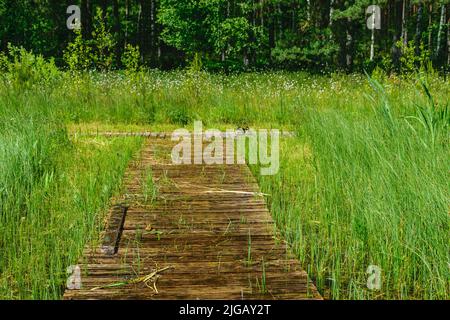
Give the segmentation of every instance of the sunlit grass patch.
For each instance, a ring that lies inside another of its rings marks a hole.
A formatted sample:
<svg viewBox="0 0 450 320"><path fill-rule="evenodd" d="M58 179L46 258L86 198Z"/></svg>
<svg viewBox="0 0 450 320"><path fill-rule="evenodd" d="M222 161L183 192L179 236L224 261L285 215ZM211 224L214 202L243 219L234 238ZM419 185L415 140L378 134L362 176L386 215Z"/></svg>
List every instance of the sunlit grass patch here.
<svg viewBox="0 0 450 320"><path fill-rule="evenodd" d="M280 172L274 176L259 177L259 168L254 168L263 193L267 194L273 216L284 236L292 245L299 259L324 295L333 298L448 298L449 258L448 254L449 144L448 124L445 119L448 112L449 80L437 77L401 79L393 77L384 79L377 96L367 79L360 75L334 74L328 77L313 76L303 73L254 73L224 76L203 73L194 82L183 72L148 72L141 83L119 74L83 74L67 81L68 73L50 86L38 85L20 90L0 82L0 298L60 298L64 286L66 266L76 262L85 243L95 239L102 226L109 199L120 189L120 180L132 153L140 149L143 139L130 137L108 138L95 134L105 132L170 132L182 126L192 131L194 120L202 120L204 129L216 128L222 131L239 127L296 130L296 137L281 139ZM378 291L368 291L366 269L372 263L382 269L382 288ZM155 187L147 174L142 192L150 202L154 197ZM154 183L163 188L177 188L176 184L165 173ZM156 160L168 160L169 150L155 150ZM433 99L422 93L425 82Z"/></svg>
<svg viewBox="0 0 450 320"><path fill-rule="evenodd" d="M280 172L277 176L258 177L262 191L271 195L268 199L277 224L293 247L303 265L324 295L336 299L363 299L367 298L390 299L446 299L450 295L448 284L449 275L448 232L450 225L448 201L450 194L448 127L442 126L440 134L433 135L428 128L408 117L396 115L377 106L373 109L362 109L357 112L339 111L332 108L318 112L312 109L305 109L303 115L305 121L298 129L298 138L282 143ZM380 290L368 290L366 269L371 265L380 266L382 283ZM405 114L416 115L413 108ZM435 105L442 110L446 105Z"/></svg>
<svg viewBox="0 0 450 320"><path fill-rule="evenodd" d="M131 138L110 139L97 138L93 139L78 139L58 148L52 166L35 172L31 182L25 185L19 176L29 174L20 167L6 169L14 173L15 177L8 181L8 176L2 176L1 185L7 190L15 190L12 194L7 193L2 202L1 243L2 258L0 262L1 277L0 286L0 298L55 299L59 298L63 292L67 276L65 272L68 266L77 263L82 249L91 239L96 239L103 226L103 221L110 198L120 189L120 183L125 168L133 153L137 151L141 144L141 139ZM7 163L14 164L11 153L5 153ZM16 192L27 192L26 196L21 201ZM12 148L28 148L23 144ZM2 139L3 144L7 141Z"/></svg>

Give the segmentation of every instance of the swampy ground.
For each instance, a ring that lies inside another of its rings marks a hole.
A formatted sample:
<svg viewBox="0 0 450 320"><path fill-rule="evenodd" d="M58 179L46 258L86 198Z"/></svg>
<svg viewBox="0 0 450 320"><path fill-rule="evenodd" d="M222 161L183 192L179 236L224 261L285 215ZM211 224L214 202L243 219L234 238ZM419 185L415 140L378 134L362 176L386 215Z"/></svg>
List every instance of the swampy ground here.
<svg viewBox="0 0 450 320"><path fill-rule="evenodd" d="M195 120L201 120L205 128L232 129L243 127L290 130L296 135L280 139L280 171L274 176L261 176L257 165L250 166L281 237L286 240L302 267L313 280L322 297L334 299L449 299L449 171L449 81L435 74L421 74L404 78L396 77L331 74L320 76L303 73L253 73L234 75L209 74L202 72L164 72L150 71L133 74L115 73L93 73L75 74L62 72L51 80L18 85L5 79L0 85L0 299L60 299L64 293L67 267L76 263L87 245L98 240L113 198L124 193L123 175L130 161L138 156L146 139L138 136L104 137L96 132L170 132L178 127L191 129ZM369 291L367 268L372 265L381 269L381 289ZM151 188L159 187L157 180Z"/></svg>

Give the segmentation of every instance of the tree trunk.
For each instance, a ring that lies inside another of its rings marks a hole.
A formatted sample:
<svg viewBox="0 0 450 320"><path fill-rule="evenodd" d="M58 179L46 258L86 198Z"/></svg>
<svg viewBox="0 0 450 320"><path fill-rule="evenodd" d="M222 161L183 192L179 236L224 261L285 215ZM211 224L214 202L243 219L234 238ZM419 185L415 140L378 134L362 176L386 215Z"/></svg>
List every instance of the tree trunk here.
<svg viewBox="0 0 450 320"><path fill-rule="evenodd" d="M296 4L294 0L291 5L291 29L292 33L295 33L296 27Z"/></svg>
<svg viewBox="0 0 450 320"><path fill-rule="evenodd" d="M278 14L278 19L277 17L278 23L278 38L281 39L283 34L282 20L283 18L281 6L279 3L277 8Z"/></svg>
<svg viewBox="0 0 450 320"><path fill-rule="evenodd" d="M116 40L117 41L115 50L116 60L118 65L120 66L121 65L120 56L121 58L121 53L124 47L123 36L122 38L120 24L119 5L118 0L113 0L113 11L114 25L113 29Z"/></svg>
<svg viewBox="0 0 450 320"><path fill-rule="evenodd" d="M333 17L334 10L333 5L334 7L334 1L336 0L330 0L329 11L329 27L331 27L333 23L332 17Z"/></svg>
<svg viewBox="0 0 450 320"><path fill-rule="evenodd" d="M257 12L255 2L255 0L252 0L252 17L251 15L252 21L252 26L255 27L256 25L256 16Z"/></svg>
<svg viewBox="0 0 450 320"><path fill-rule="evenodd" d="M138 43L140 50L140 59L142 63L144 60L144 56L143 52L141 35L142 31L141 30L142 12L142 6L140 2L139 4L139 8L137 22L137 33Z"/></svg>
<svg viewBox="0 0 450 320"><path fill-rule="evenodd" d="M151 0L150 11L150 45L151 55L153 59L156 59L156 45L157 41L156 36L156 22L155 24L156 16L156 9L155 0Z"/></svg>
<svg viewBox="0 0 450 320"><path fill-rule="evenodd" d="M439 58L441 49L441 45L442 35L443 26L445 22L446 9L445 5L442 5L441 10L439 26L437 38L436 54L436 58Z"/></svg>
<svg viewBox="0 0 450 320"><path fill-rule="evenodd" d="M431 3L429 6L429 13L428 30L428 50L430 51L430 55L433 56L432 38L432 22L433 10L433 6Z"/></svg>
<svg viewBox="0 0 450 320"><path fill-rule="evenodd" d="M371 39L370 56L370 61L373 61L374 57L375 36L376 15L375 14L375 7L373 7L372 12L372 22L371 35Z"/></svg>
<svg viewBox="0 0 450 320"><path fill-rule="evenodd" d="M352 22L351 19L347 19L347 25L348 23L346 34L347 41L346 42L346 67L348 72L351 72L353 68L353 59L354 47L353 38L352 34L351 29Z"/></svg>
<svg viewBox="0 0 450 320"><path fill-rule="evenodd" d="M394 33L393 38L393 44L391 50L392 60L392 64L394 68L397 72L400 70L400 63L401 51L398 45L397 44L398 40L396 35Z"/></svg>
<svg viewBox="0 0 450 320"><path fill-rule="evenodd" d="M402 34L403 44L406 46L408 42L408 35L406 22L407 6L407 0L403 0L402 11Z"/></svg>
<svg viewBox="0 0 450 320"><path fill-rule="evenodd" d="M275 23L274 19L273 10L270 10L274 7L273 6L269 6L268 15L269 19L268 28L268 33L269 47L274 49L276 40L275 27Z"/></svg>
<svg viewBox="0 0 450 320"><path fill-rule="evenodd" d="M311 0L307 0L307 9L306 7L307 13L307 21L309 22L311 19Z"/></svg>
<svg viewBox="0 0 450 320"><path fill-rule="evenodd" d="M143 62L146 62L151 54L152 50L151 45L151 23L152 25L151 16L151 3L147 0L140 0L139 27L139 45L141 50L141 54Z"/></svg>
<svg viewBox="0 0 450 320"><path fill-rule="evenodd" d="M86 39L90 38L92 30L92 22L91 18L92 14L91 9L91 4L90 0L81 0L81 6L80 10L81 12L81 16L82 34L84 39Z"/></svg>
<svg viewBox="0 0 450 320"><path fill-rule="evenodd" d="M450 16L447 21L447 53L447 70L450 66Z"/></svg>
<svg viewBox="0 0 450 320"><path fill-rule="evenodd" d="M226 19L228 19L230 14L230 0L227 0L225 16ZM226 59L226 54L225 50L226 45L223 46L221 53L221 60L223 63Z"/></svg>
<svg viewBox="0 0 450 320"><path fill-rule="evenodd" d="M124 45L125 47L128 43L128 27L129 9L129 0L125 0L125 22L126 20L125 29L124 41Z"/></svg>
<svg viewBox="0 0 450 320"><path fill-rule="evenodd" d="M422 32L421 23L423 15L423 6L422 2L419 2L418 7L417 17L416 24L415 47L416 45L416 55L420 55L421 36Z"/></svg>
<svg viewBox="0 0 450 320"><path fill-rule="evenodd" d="M260 20L261 26L264 30L264 0L260 0Z"/></svg>
<svg viewBox="0 0 450 320"><path fill-rule="evenodd" d="M105 19L107 13L108 5L108 0L102 0L101 3L102 14L102 18Z"/></svg>

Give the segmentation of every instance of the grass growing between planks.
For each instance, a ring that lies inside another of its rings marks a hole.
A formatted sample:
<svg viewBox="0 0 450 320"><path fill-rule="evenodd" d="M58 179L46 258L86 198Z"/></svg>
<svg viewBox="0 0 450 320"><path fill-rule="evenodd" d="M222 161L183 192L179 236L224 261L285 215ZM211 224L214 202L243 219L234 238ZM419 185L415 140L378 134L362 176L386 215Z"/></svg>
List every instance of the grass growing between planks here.
<svg viewBox="0 0 450 320"><path fill-rule="evenodd" d="M153 178L153 173L150 167L145 169L143 175L141 183L142 187L142 193L144 198L144 202L147 203L153 204L155 201L157 197L158 193L158 186L154 183Z"/></svg>
<svg viewBox="0 0 450 320"><path fill-rule="evenodd" d="M0 191L0 299L57 299L61 297L67 279L66 268L76 263L86 242L96 238L103 225L103 220L110 197L118 191L124 170L133 153L139 149L142 140L126 138L108 140L103 138L79 139L69 141L65 130L54 118L29 111L29 117L7 107L0 110L3 119L8 119L0 123Z"/></svg>
<svg viewBox="0 0 450 320"><path fill-rule="evenodd" d="M327 297L335 299L446 299L450 296L449 285L449 243L448 231L450 226L449 207L450 187L449 116L448 104L438 104L424 93L418 100L425 102L395 114L392 98L384 94L379 86L374 85L381 97L374 100L375 108L361 108L355 111L337 110L332 106L322 111L306 108L302 111L303 124L298 129L298 137L284 141L282 145L280 174L270 177L258 177L263 192L271 194L269 200L274 218L321 292ZM381 289L372 291L367 288L368 275L366 271L370 264L381 267Z"/></svg>

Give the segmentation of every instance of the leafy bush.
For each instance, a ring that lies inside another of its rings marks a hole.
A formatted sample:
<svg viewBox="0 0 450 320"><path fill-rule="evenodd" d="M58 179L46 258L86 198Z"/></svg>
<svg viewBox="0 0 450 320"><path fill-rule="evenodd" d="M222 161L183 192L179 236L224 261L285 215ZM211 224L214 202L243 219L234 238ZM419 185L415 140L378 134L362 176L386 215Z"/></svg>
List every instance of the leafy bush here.
<svg viewBox="0 0 450 320"><path fill-rule="evenodd" d="M123 65L127 72L131 73L135 73L139 70L140 56L139 46L134 46L130 44L126 44L125 50L121 58L121 61Z"/></svg>
<svg viewBox="0 0 450 320"><path fill-rule="evenodd" d="M5 72L7 71L8 67L8 60L7 55L2 52L0 52L0 71Z"/></svg>
<svg viewBox="0 0 450 320"><path fill-rule="evenodd" d="M416 46L414 41L409 41L406 45L402 41L397 42L398 49L399 47L402 53L400 58L401 68L401 73L405 75L409 75L413 74L416 70L425 71L432 71L432 63L431 63L429 50L425 50L423 43L420 44L420 55L416 55Z"/></svg>
<svg viewBox="0 0 450 320"><path fill-rule="evenodd" d="M180 108L173 108L169 110L167 114L169 118L169 122L172 124L175 124L184 126L191 122L192 118L188 110L184 107Z"/></svg>
<svg viewBox="0 0 450 320"><path fill-rule="evenodd" d="M220 25L218 29L218 35L216 36L215 45L217 53L224 53L228 57L232 57L234 58L241 55L244 50L249 46L248 42L250 37L251 27L250 23L245 18L241 17L239 18L229 18L223 21Z"/></svg>
<svg viewBox="0 0 450 320"><path fill-rule="evenodd" d="M60 73L55 64L53 59L46 60L40 55L36 55L28 51L22 47L16 47L10 44L8 46L8 54L2 54L0 57L0 70L4 71L4 76L15 88L29 88L37 84L48 85L58 77Z"/></svg>
<svg viewBox="0 0 450 320"><path fill-rule="evenodd" d="M103 18L103 14L101 9L98 9L95 17L94 24L94 30L92 33L93 40L92 41L92 55L91 57L94 64L95 68L101 71L108 71L112 69L114 65L115 61L114 49L115 47L115 41L113 36L107 28L105 22L106 18Z"/></svg>
<svg viewBox="0 0 450 320"><path fill-rule="evenodd" d="M283 38L277 41L276 47L271 50L271 56L273 60L279 67L283 68L287 66L291 68L307 67L315 69L323 70L324 65L332 65L333 56L337 53L339 49L337 45L330 41L331 33L330 29L321 30L307 25L301 27L304 31L308 30L309 36L298 41L293 33L286 32L283 37ZM323 57L321 60L317 59L317 55Z"/></svg>
<svg viewBox="0 0 450 320"><path fill-rule="evenodd" d="M69 43L64 53L64 59L70 71L81 70L87 70L91 67L91 63L92 63L90 58L92 54L92 49L87 41L83 39L81 31L75 29L76 36L73 42Z"/></svg>
<svg viewBox="0 0 450 320"><path fill-rule="evenodd" d="M113 36L107 28L105 22L106 18L103 17L102 10L98 8L94 21L94 29L92 33L92 39L88 40L84 39L80 31L75 31L77 35L73 42L69 43L64 53L64 59L70 70L75 71L82 71L90 69L94 69L102 71L111 71L115 65L115 58L114 49L116 44Z"/></svg>

